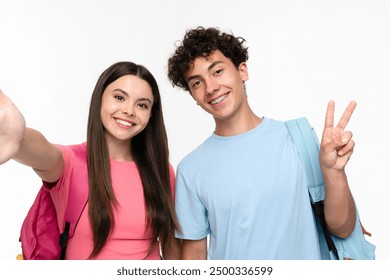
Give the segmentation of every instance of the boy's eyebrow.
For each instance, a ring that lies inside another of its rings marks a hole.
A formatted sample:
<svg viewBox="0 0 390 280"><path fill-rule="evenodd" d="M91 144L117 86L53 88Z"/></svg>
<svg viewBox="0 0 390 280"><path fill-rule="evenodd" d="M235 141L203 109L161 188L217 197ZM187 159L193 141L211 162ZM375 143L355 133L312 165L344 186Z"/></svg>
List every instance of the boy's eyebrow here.
<svg viewBox="0 0 390 280"><path fill-rule="evenodd" d="M219 64L224 62L222 61L215 61L209 65L207 69L209 71L214 67ZM193 79L198 78L201 76L199 75L194 75L189 77L185 80L188 82Z"/></svg>

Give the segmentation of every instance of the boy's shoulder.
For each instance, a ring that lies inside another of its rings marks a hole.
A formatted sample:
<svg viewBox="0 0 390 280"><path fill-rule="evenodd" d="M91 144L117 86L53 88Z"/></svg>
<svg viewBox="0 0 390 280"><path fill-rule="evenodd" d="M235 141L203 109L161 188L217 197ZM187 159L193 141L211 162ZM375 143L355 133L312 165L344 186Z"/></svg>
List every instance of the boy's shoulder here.
<svg viewBox="0 0 390 280"><path fill-rule="evenodd" d="M279 120L263 117L263 119L259 126L243 134L231 137L222 137L212 134L187 154L183 158L179 163L178 167L182 167L186 166L191 167L195 164L196 165L202 162L213 155L217 150L220 152L224 145L221 145L221 143L225 144L230 141L230 143L234 142L240 137L244 138L245 137L249 138L254 137L260 137L265 134L271 133L272 134L276 132L278 135L280 132L284 135L287 135L287 129L284 122Z"/></svg>

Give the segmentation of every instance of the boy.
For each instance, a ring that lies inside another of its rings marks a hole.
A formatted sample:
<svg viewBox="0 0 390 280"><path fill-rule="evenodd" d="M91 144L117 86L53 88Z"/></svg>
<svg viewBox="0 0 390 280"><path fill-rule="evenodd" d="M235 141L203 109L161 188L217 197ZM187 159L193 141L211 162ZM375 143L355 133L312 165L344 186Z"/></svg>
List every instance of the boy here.
<svg viewBox="0 0 390 280"><path fill-rule="evenodd" d="M180 87L189 92L196 103L213 116L215 123L215 130L210 137L181 161L177 168L176 199L176 209L182 231L177 237L183 239L182 259L320 259L320 254L316 230L305 179L305 171L293 142L284 123L265 117L260 117L253 112L248 102L245 83L248 79L248 69L246 64L248 54L244 39L222 32L218 29L198 27L187 32L182 42L168 62L168 76L174 86ZM333 127L334 109L334 102L330 101L328 105L319 158L325 184L325 214L328 227L335 234L341 237L347 237L353 230L355 223L355 208L345 172L345 167L353 151L354 144L352 133L344 130L356 106L355 102L350 103L341 118L337 126ZM207 235L211 236L207 245Z"/></svg>

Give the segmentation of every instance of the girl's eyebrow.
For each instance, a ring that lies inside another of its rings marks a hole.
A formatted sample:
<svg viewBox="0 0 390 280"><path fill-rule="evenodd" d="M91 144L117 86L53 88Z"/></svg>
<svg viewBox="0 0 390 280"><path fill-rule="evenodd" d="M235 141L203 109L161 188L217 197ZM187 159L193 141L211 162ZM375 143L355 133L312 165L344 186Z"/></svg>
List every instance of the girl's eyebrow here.
<svg viewBox="0 0 390 280"><path fill-rule="evenodd" d="M118 91L122 93L127 96L129 96L129 94L125 91L119 88L112 90L115 91L113 92Z"/></svg>
<svg viewBox="0 0 390 280"><path fill-rule="evenodd" d="M148 98L140 98L136 101L145 101L151 103L149 104L153 104L151 100Z"/></svg>
<svg viewBox="0 0 390 280"><path fill-rule="evenodd" d="M118 91L129 97L130 95L125 91L119 88L112 90L115 91L113 92ZM150 103L151 104L153 104L152 100L148 98L144 97L146 98L140 98L136 100L139 101L146 101Z"/></svg>

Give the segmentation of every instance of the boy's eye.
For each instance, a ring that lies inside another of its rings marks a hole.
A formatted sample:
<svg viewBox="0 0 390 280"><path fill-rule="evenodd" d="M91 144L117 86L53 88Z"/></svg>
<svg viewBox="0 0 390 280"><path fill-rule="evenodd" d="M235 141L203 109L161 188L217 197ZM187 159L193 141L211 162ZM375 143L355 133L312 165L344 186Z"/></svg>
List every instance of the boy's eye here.
<svg viewBox="0 0 390 280"><path fill-rule="evenodd" d="M217 69L214 73L216 74L214 75L218 75L222 73L223 71L223 69Z"/></svg>
<svg viewBox="0 0 390 280"><path fill-rule="evenodd" d="M198 80L192 83L192 88L195 88L199 86L200 85L200 81Z"/></svg>

